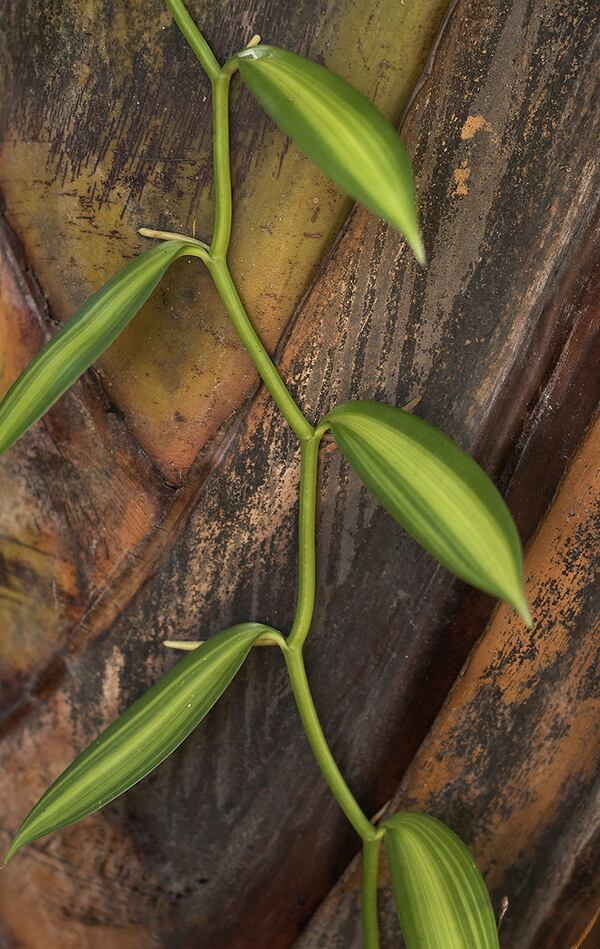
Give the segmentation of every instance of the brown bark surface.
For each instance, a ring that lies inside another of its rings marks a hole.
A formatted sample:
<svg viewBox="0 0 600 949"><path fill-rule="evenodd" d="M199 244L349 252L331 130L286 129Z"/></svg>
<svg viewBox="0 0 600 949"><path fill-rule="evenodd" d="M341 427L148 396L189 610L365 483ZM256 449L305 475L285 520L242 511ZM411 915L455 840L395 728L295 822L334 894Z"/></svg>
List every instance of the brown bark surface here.
<svg viewBox="0 0 600 949"><path fill-rule="evenodd" d="M526 576L537 623L528 631L505 606L497 609L385 813L408 809L429 812L450 824L470 845L491 889L499 915L504 899L509 904L501 926L502 946L569 948L594 925L600 898L600 848L598 802L598 760L600 752L600 692L598 685L600 602L597 553L600 536L600 420L594 422L531 546L526 559ZM297 944L298 948L360 946L360 863L356 859L323 905ZM400 943L386 867L383 863L380 881L381 916L385 930L384 946Z"/></svg>
<svg viewBox="0 0 600 949"><path fill-rule="evenodd" d="M400 238L362 209L352 209L272 128L240 90L233 103L238 205L233 267L258 328L273 348L288 326L277 360L305 412L315 420L337 401L356 397L408 403L473 453L504 490L525 542L536 626L528 632L502 609L488 622L494 604L447 575L379 509L333 451L323 452L321 468L318 602L307 658L317 704L339 763L368 814L389 801L427 808L447 819L475 847L497 899L511 898L501 937L507 947L570 949L592 918L597 890L597 676L594 665L593 466L599 448L591 424L598 405L598 112L598 8L594 0L509 0L496 6L458 0L401 126L415 165L429 268L419 271ZM295 444L248 367L198 266L174 267L155 299L105 358L0 463L0 643L2 844L60 769L174 661L161 645L165 638L203 638L233 622L257 618L287 630L295 604L297 456ZM357 847L311 760L276 651L259 649L200 729L154 775L100 813L26 849L0 875L0 942L13 947L287 947L299 937L305 947L358 945L354 868L335 886ZM132 2L125 24L121 4L4 2L0 183L5 205L0 242L0 392L51 331L140 245L132 235L140 224L210 233L209 120L206 85L165 12ZM323 60L372 95L396 122L431 48L446 3L326 2L317 18L312 3L189 5L222 57L259 31L265 39ZM398 942L385 901L386 945Z"/></svg>

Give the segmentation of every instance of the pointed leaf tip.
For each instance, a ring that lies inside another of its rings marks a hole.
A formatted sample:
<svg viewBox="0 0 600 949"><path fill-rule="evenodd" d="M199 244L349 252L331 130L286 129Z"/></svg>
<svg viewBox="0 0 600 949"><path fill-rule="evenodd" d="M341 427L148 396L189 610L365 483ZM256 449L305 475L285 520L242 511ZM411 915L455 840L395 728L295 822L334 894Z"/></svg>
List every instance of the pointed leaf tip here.
<svg viewBox="0 0 600 949"><path fill-rule="evenodd" d="M474 460L441 432L415 415L389 405L363 401L345 403L334 408L325 418L340 449L361 479L389 512L415 539L447 568L469 583L508 602L516 608L526 622L531 620L524 595L521 546L517 530L506 504L491 480Z"/></svg>
<svg viewBox="0 0 600 949"><path fill-rule="evenodd" d="M3 866L8 865L9 861L20 848L25 843L18 843L18 834L11 844L3 859Z"/></svg>
<svg viewBox="0 0 600 949"><path fill-rule="evenodd" d="M409 244L418 263L424 269L427 265L427 258L421 234L417 231L416 236L409 240Z"/></svg>
<svg viewBox="0 0 600 949"><path fill-rule="evenodd" d="M389 223L403 235L423 267L425 260L418 225L413 174L410 161L397 132L375 105L347 82L324 67L296 54L266 45L240 51L236 57L242 80L272 119L325 173L351 196Z"/></svg>
<svg viewBox="0 0 600 949"><path fill-rule="evenodd" d="M245 623L230 628L214 636L183 658L82 752L56 780L32 809L19 829L5 857L6 863L23 846L95 812L145 777L174 751L200 722L223 693L241 666L255 641L262 635L273 630L261 624Z"/></svg>
<svg viewBox="0 0 600 949"><path fill-rule="evenodd" d="M529 608L528 603L524 595L519 603L514 604L515 608L521 617L526 627L531 628L533 627L533 618Z"/></svg>

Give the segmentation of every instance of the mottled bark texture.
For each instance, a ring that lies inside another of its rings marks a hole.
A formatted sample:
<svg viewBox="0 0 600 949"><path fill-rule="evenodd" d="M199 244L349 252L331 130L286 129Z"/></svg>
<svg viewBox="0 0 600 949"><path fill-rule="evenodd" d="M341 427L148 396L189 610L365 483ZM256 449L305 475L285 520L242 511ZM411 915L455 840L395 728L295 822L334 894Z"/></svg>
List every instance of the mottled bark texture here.
<svg viewBox="0 0 600 949"><path fill-rule="evenodd" d="M316 700L335 754L364 808L373 815L385 803L424 807L447 819L476 848L498 904L506 894L511 902L501 933L506 949L570 949L593 917L597 895L598 686L592 633L599 609L593 571L595 429L589 429L598 405L598 111L599 8L595 0L457 0L403 121L402 134L415 164L429 268L420 272L399 237L362 209L352 208L271 126L238 85L233 108L237 208L232 266L261 334L277 352L283 373L311 419L339 400L358 397L409 403L476 456L504 491L529 548L526 569L537 625L525 628L493 603L449 577L378 508L333 450L323 451L321 467L318 602L307 658ZM248 366L196 261L175 267L152 302L102 361L0 462L0 637L2 842L63 765L174 660L160 645L166 637L204 638L228 623L257 618L286 629L294 609L297 448ZM157 773L97 815L27 849L0 875L1 941L7 947L222 949L358 946L355 865L337 882L358 847L311 760L277 652L259 649L205 723ZM134 230L142 224L209 233L211 214L208 87L161 4L99 2L3 0L0 184L5 206L0 244L0 385L4 389L49 332L140 245ZM322 60L375 98L396 122L425 63L447 3L377 0L314 3L213 0L189 5L222 57L253 34ZM385 946L399 943L382 877Z"/></svg>

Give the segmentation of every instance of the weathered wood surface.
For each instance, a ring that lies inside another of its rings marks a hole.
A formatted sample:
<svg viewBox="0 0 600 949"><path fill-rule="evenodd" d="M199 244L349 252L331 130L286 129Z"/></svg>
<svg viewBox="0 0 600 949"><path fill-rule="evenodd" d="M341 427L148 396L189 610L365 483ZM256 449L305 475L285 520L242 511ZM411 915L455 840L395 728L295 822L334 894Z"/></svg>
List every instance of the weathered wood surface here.
<svg viewBox="0 0 600 949"><path fill-rule="evenodd" d="M61 649L76 649L106 628L152 570L219 455L224 434L219 427L255 386L255 380L201 269L188 262L168 274L155 298L93 371L2 464L0 499L3 564L0 599L2 720L20 714L65 671ZM0 189L6 209L0 244L1 331L0 390L4 391L44 338L141 245L135 231L142 222L189 230L195 218L199 233L208 232L210 221L210 111L205 78L159 0L152 18L142 1L128 4L128 23L119 7L106 2L82 10L80 3L2 3L0 115ZM278 134L248 96L234 99L233 123L237 209L233 264L262 335L273 345L349 207L346 200ZM225 57L258 25L273 42L285 43L286 31L297 37L297 46L341 71L396 119L424 65L447 0L434 0L404 8L389 0L361 5L361 15L373 22L367 38L360 35L354 8L327 3L319 20L297 4L222 4L196 11L218 52Z"/></svg>
<svg viewBox="0 0 600 949"><path fill-rule="evenodd" d="M597 419L572 465L527 555L526 575L537 623L527 631L504 606L497 610L387 810L414 809L427 811L450 823L468 842L487 878L499 916L503 898L508 898L508 909L501 926L501 944L514 949L570 949L594 921L600 901L600 796L600 689L598 681L600 610L597 555L600 538L600 423ZM361 945L359 917L360 866L355 860L297 944L298 949L345 949ZM380 899L386 946L398 945L399 939L386 865L382 863Z"/></svg>
<svg viewBox="0 0 600 949"><path fill-rule="evenodd" d="M417 166L430 268L419 273L398 238L364 212L355 210L297 314L281 356L283 369L312 418L342 397L377 397L401 404L420 395L419 413L443 427L508 485L526 538L534 531L595 408L591 279L599 171L593 94L597 87L597 5L515 0L484 10L473 0L460 0L442 39L431 73L413 102L402 132ZM285 628L292 614L294 579L296 450L261 391L225 432L205 441L250 386L231 347L222 365L213 359L215 403L225 410L220 418L180 411L202 393L188 377L189 360L204 359L196 315L185 322L185 357L158 374L155 409L145 387L114 381L125 363L141 378L167 345L156 328L159 309L147 325L136 322L132 338L101 370L109 405L93 375L6 459L1 508L9 537L38 551L60 551L56 567L32 570L35 597L18 612L18 635L31 645L24 665L15 644L4 658L12 715L6 719L0 780L5 840L29 804L70 757L171 662L159 644L166 636L204 636L231 621L258 617ZM265 649L257 654L202 728L155 776L95 817L27 850L2 874L0 897L6 946L290 946L357 846L319 779L300 731L279 660ZM378 511L334 453L325 453L322 466L319 602L309 657L316 698L337 756L365 807L373 813L391 796L420 745L492 606L487 598L468 595ZM55 313L64 315L134 243L97 251L104 224L67 275L54 255L65 240L69 196L56 190L43 213L22 159L28 133L9 126L0 168L9 219ZM81 478L83 499L109 496L94 465L113 465L143 485L139 533L117 530L126 518L100 504L96 522L71 499ZM259 283L244 285L244 297L259 310L262 331L273 341L280 332L292 298L307 282L327 242L319 237L318 254L305 256L295 283L283 275L271 324L262 317ZM7 329L26 321L10 366L23 361L50 319L24 284L14 290ZM176 225L176 218L156 218L159 171L153 185L128 202L127 221ZM104 567L85 546L109 514L116 518ZM90 124L86 132L88 173L108 134ZM170 280L173 307L191 294L192 282L182 270ZM35 613L58 576L65 576L47 621ZM132 53L156 26L136 14ZM267 35L283 43L285 14L280 4ZM10 22L24 32L28 6L8 4ZM48 452L67 458L63 475L48 474ZM131 140L132 131L111 131L111 154ZM229 371L240 384L225 406L222 386ZM168 465L185 466L197 457L179 489ZM475 840L478 814L466 814L460 830ZM539 866L558 850L549 836L539 848ZM380 35L389 41L382 4L373 4ZM186 416L184 437L167 422L176 411ZM183 133L168 125L163 157ZM480 792L492 799L498 787L492 772ZM330 237L338 222L333 209L321 236ZM47 251L42 234L64 234ZM524 900L510 925L528 918ZM548 460L534 446L556 444ZM577 853L583 872L592 866L583 850ZM131 68L118 87L125 102ZM209 322L229 339L215 311ZM184 318L169 320L168 339ZM271 156L289 155L279 140ZM280 187L269 180L264 202ZM328 25L324 39L344 32ZM81 576L68 574L83 557ZM232 25L223 18L222 45ZM95 268L83 279L77 266Z"/></svg>
<svg viewBox="0 0 600 949"><path fill-rule="evenodd" d="M44 684L61 676L65 666L59 652L73 647L72 632L90 610L97 609L106 588L114 585L151 532L171 494L131 438L119 415L111 409L93 377L77 385L46 418L2 460L0 465L1 555L0 587L2 720L23 712ZM47 328L42 317L43 303L28 279L25 264L3 226L0 247L0 319L2 346L0 376L3 392L18 368L24 366L46 338Z"/></svg>
<svg viewBox="0 0 600 949"><path fill-rule="evenodd" d="M3 146L0 158L0 185L10 220L57 319L64 319L143 245L136 229L145 225L209 236L212 213L211 128L208 83L160 0L122 4L109 0L83 5L75 0L2 0L2 27L7 65L0 102ZM205 442L250 391L255 378L200 264L178 265L138 319L99 363L100 377L110 399L119 406L138 442L175 485ZM347 211L350 204L275 128L237 82L233 94L232 144L237 207L231 263L266 342L274 346ZM266 0L213 0L188 4L222 60L241 48L256 30L274 45L285 45L325 62L374 98L391 118L397 120L422 68L448 0L403 4L390 0L365 0L358 5L325 0L316 16L313 1L270 3Z"/></svg>

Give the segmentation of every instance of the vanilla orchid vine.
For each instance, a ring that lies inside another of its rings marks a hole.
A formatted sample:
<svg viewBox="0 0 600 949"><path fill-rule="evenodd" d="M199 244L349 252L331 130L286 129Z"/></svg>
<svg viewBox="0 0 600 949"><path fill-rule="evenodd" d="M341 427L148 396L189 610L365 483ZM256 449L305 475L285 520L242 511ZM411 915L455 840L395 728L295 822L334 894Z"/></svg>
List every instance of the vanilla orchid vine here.
<svg viewBox="0 0 600 949"><path fill-rule="evenodd" d="M258 36L221 66L180 0L165 1L209 80L212 93L215 217L210 243L146 227L141 234L161 241L126 265L81 308L46 345L9 389L0 405L0 452L8 450L99 357L141 308L171 264L182 255L195 257L207 268L234 327L270 395L300 444L298 588L296 613L287 633L253 620L221 631L203 643L169 643L191 650L72 762L33 807L13 839L6 860L25 846L98 810L151 772L196 728L236 675L253 646L272 646L283 656L304 730L326 783L363 844L362 916L365 947L378 949L377 883L381 846L384 842L401 929L407 949L498 949L498 936L488 890L468 849L451 830L432 816L402 811L378 823L367 817L345 780L326 741L307 679L302 651L313 619L316 580L316 507L319 444L327 431L360 479L398 523L449 570L471 584L508 602L531 623L523 587L522 552L517 530L504 501L484 471L442 432L400 407L358 400L334 406L322 420L310 421L292 397L251 322L227 264L233 208L229 148L229 89L236 72L271 118L333 181L402 234L420 266L425 266L425 252L419 228L411 163L395 130L371 102L328 69L293 53L262 44Z"/></svg>

